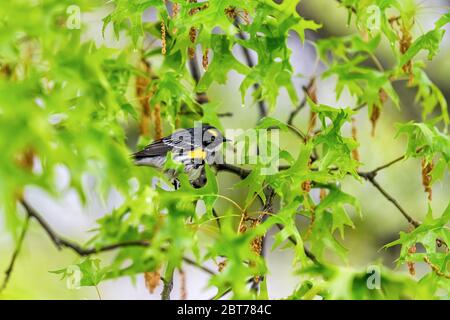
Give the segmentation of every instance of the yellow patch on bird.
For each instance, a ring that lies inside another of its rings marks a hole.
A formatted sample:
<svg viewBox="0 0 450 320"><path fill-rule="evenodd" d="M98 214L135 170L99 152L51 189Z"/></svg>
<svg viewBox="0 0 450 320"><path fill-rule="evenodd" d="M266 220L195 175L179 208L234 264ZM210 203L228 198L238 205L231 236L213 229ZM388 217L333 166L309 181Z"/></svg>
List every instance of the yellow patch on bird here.
<svg viewBox="0 0 450 320"><path fill-rule="evenodd" d="M207 155L205 151L201 148L197 148L197 149L189 151L187 154L189 158L194 159L205 159Z"/></svg>
<svg viewBox="0 0 450 320"><path fill-rule="evenodd" d="M217 130L212 129L208 129L207 132L216 137L218 136L218 134Z"/></svg>

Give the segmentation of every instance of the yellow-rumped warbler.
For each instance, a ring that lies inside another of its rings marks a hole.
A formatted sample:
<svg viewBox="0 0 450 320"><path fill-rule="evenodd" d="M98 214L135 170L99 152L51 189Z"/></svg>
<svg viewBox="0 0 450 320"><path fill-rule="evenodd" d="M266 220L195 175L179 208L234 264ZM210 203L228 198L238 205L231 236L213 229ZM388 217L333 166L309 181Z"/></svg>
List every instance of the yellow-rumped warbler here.
<svg viewBox="0 0 450 320"><path fill-rule="evenodd" d="M184 164L185 168L185 172L188 176L190 181L196 180L200 175L203 169L205 163L212 164L216 160L217 152L223 142L228 141L217 128L209 125L202 125L194 128L184 129L175 132L171 135L155 141L150 144L142 150L133 154L136 165L163 168L166 161L168 153L171 152L174 161ZM174 174L173 169L166 172L173 177Z"/></svg>

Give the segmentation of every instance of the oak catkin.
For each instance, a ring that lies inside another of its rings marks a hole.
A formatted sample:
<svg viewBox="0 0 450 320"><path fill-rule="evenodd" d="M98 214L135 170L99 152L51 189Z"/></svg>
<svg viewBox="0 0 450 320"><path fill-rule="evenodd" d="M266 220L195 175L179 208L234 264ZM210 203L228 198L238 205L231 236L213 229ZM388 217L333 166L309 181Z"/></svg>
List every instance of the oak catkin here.
<svg viewBox="0 0 450 320"><path fill-rule="evenodd" d="M223 271L225 268L227 264L227 260L224 260L218 263L218 270L219 272L223 272Z"/></svg>
<svg viewBox="0 0 450 320"><path fill-rule="evenodd" d="M209 61L208 57L209 53L209 49L207 47L204 51L202 58L202 65L205 71L206 70L208 69Z"/></svg>
<svg viewBox="0 0 450 320"><path fill-rule="evenodd" d="M381 110L379 106L375 105L374 105L371 112L370 119L372 127L371 132L371 136L374 137L375 135L376 130L376 126L380 116Z"/></svg>
<svg viewBox="0 0 450 320"><path fill-rule="evenodd" d="M411 45L412 41L412 37L410 32L407 27L402 27L401 30L402 35L399 41L399 48L401 53L404 54L407 52ZM413 66L412 60L408 60L402 67L402 70L409 75L409 80L408 84L410 84L411 85L414 79L413 78L412 66Z"/></svg>
<svg viewBox="0 0 450 320"><path fill-rule="evenodd" d="M191 43L194 44L196 40L197 36L197 30L193 25L189 30L189 38ZM195 47L188 47L188 55L190 59L193 59L195 56ZM199 8L194 8L189 11L190 16L196 14L199 10ZM189 0L189 3L197 3L197 0Z"/></svg>
<svg viewBox="0 0 450 320"><path fill-rule="evenodd" d="M306 192L304 193L309 193L311 190L311 181L309 180L305 180L307 181L302 182L301 187L302 191ZM310 167L312 162L311 163L311 159L309 159L308 163L308 167Z"/></svg>
<svg viewBox="0 0 450 320"><path fill-rule="evenodd" d="M160 104L158 103L156 103L154 109L154 117L155 135L155 139L161 139L163 136L162 124L161 115L161 111Z"/></svg>
<svg viewBox="0 0 450 320"><path fill-rule="evenodd" d="M180 11L180 4L178 3L174 3L172 7L172 18L173 18L177 17Z"/></svg>
<svg viewBox="0 0 450 320"><path fill-rule="evenodd" d="M407 263L409 272L413 277L416 273L415 267L415 263L411 261L408 261ZM410 254L414 254L416 251L416 246L414 245L408 249L408 253Z"/></svg>
<svg viewBox="0 0 450 320"><path fill-rule="evenodd" d="M320 189L320 193L319 197L322 202L326 197L327 195L327 190L323 188Z"/></svg>
<svg viewBox="0 0 450 320"><path fill-rule="evenodd" d="M189 31L189 38L191 42L192 43L194 44L196 40L197 35L197 31L195 27L191 27ZM195 47L189 47L188 50L188 55L190 59L193 59L195 56Z"/></svg>
<svg viewBox="0 0 450 320"><path fill-rule="evenodd" d="M164 21L162 21L161 24L161 41L162 47L161 52L164 56L165 55L167 51L166 34L166 29Z"/></svg>
<svg viewBox="0 0 450 320"><path fill-rule="evenodd" d="M432 178L431 173L433 169L434 166L432 161L428 162L424 159L422 159L422 184L426 193L428 193L428 200L431 201L432 199L432 190L431 186Z"/></svg>
<svg viewBox="0 0 450 320"><path fill-rule="evenodd" d="M148 290L151 295L159 285L160 281L161 278L159 269L154 271L149 272L145 272L144 275L145 285Z"/></svg>
<svg viewBox="0 0 450 320"><path fill-rule="evenodd" d="M150 96L147 92L148 88L150 82L149 77L138 76L136 79L136 95L138 100L141 107L141 116L139 124L139 131L140 135L145 136L149 136L149 127L151 116L149 100ZM150 67L148 63L144 60L142 60L143 70L146 74L150 74Z"/></svg>

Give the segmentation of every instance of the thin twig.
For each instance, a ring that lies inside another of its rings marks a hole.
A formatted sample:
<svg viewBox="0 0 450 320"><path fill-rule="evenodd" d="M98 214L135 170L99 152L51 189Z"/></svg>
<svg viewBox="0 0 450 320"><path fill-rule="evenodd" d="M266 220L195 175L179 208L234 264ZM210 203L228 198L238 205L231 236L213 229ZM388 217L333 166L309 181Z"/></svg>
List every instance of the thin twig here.
<svg viewBox="0 0 450 320"><path fill-rule="evenodd" d="M353 108L352 111L358 111L362 109L368 105L364 102L365 103L362 103L359 105Z"/></svg>
<svg viewBox="0 0 450 320"><path fill-rule="evenodd" d="M301 110L306 104L307 101L305 97L300 103L298 107L293 110L290 114L287 123L288 125L292 125L293 121L295 117Z"/></svg>
<svg viewBox="0 0 450 320"><path fill-rule="evenodd" d="M209 299L210 300L217 300L221 298L227 294L231 292L232 288L230 287L219 295L216 294L215 296ZM252 282L253 278L249 278L246 282L246 284L248 284Z"/></svg>
<svg viewBox="0 0 450 320"><path fill-rule="evenodd" d="M356 8L352 6L348 5L345 6L345 7L350 10L354 13L356 14L357 12ZM341 0L336 0L338 3L343 4L343 1Z"/></svg>
<svg viewBox="0 0 450 320"><path fill-rule="evenodd" d="M212 208L212 213L216 221L218 229L221 230L221 226L220 217L214 208Z"/></svg>
<svg viewBox="0 0 450 320"><path fill-rule="evenodd" d="M249 170L236 166L229 164L224 163L220 164L216 164L216 169L219 171L224 171L236 174L237 175L241 178L244 179L251 173L251 170Z"/></svg>
<svg viewBox="0 0 450 320"><path fill-rule="evenodd" d="M401 206L395 198L394 198L383 189L378 183L375 179L375 176L366 176L365 178L389 201L397 208L409 223L415 227L416 227L420 226L420 222L419 222L410 216Z"/></svg>
<svg viewBox="0 0 450 320"><path fill-rule="evenodd" d="M378 172L391 166L398 162L403 160L407 156L402 155L387 163L367 172L358 172L359 175L371 183L387 200L394 204L394 205L400 212L410 224L417 228L421 223L416 220L409 214L406 211L398 202L398 201L389 194L379 184L375 179ZM420 148L415 151L420 153L421 148Z"/></svg>
<svg viewBox="0 0 450 320"><path fill-rule="evenodd" d="M189 59L189 64L190 72L196 83L198 83L199 82L201 77L200 72L200 70L197 63L196 57Z"/></svg>
<svg viewBox="0 0 450 320"><path fill-rule="evenodd" d="M404 159L405 159L405 155L403 155L383 165L378 167L371 171L372 172L377 173L379 171L389 167L394 164Z"/></svg>
<svg viewBox="0 0 450 320"><path fill-rule="evenodd" d="M178 115L183 116L202 116L204 115L202 110L199 110L199 112L187 111L180 111L178 114ZM217 113L217 116L220 118L228 117L232 117L235 115L231 112L225 112L221 113Z"/></svg>
<svg viewBox="0 0 450 320"><path fill-rule="evenodd" d="M0 291L1 292L6 289L8 283L15 265L16 260L21 250L24 239L28 230L30 217L31 216L27 215L20 235L18 240L14 251L9 264L6 270L5 271L5 277L1 286Z"/></svg>
<svg viewBox="0 0 450 320"><path fill-rule="evenodd" d="M291 112L287 121L288 126L289 125L292 125L295 117L302 109L306 105L308 93L312 87L313 86L315 85L315 76L312 76L307 86L302 87L304 93L304 97L298 106Z"/></svg>

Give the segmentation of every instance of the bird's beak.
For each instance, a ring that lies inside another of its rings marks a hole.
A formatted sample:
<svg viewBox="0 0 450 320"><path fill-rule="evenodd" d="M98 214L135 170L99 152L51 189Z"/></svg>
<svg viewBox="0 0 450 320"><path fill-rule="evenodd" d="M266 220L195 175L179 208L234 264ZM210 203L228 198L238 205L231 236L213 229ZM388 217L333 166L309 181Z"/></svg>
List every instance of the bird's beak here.
<svg viewBox="0 0 450 320"><path fill-rule="evenodd" d="M230 142L233 141L224 137L223 138L223 142Z"/></svg>

